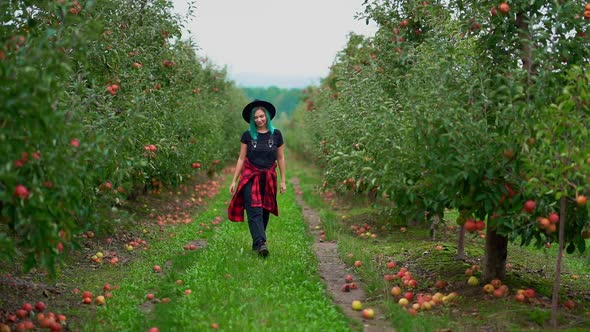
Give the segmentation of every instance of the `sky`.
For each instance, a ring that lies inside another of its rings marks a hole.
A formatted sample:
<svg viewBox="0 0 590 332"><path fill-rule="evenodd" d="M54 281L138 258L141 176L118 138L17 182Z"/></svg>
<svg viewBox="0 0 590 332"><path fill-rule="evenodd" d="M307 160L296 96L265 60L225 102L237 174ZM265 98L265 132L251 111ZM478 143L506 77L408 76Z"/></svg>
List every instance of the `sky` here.
<svg viewBox="0 0 590 332"><path fill-rule="evenodd" d="M371 36L376 32L376 25L372 22L367 26L364 20L355 20L355 14L363 11L362 0L196 0L194 15L189 19L186 38L190 37L198 46L198 54L206 57L216 65L227 69L230 79L236 82L238 86L259 87L277 86L283 88L302 88L312 84L318 84L320 78L327 76L338 52L344 48L350 32ZM175 12L185 16L188 7L187 0L173 0Z"/></svg>

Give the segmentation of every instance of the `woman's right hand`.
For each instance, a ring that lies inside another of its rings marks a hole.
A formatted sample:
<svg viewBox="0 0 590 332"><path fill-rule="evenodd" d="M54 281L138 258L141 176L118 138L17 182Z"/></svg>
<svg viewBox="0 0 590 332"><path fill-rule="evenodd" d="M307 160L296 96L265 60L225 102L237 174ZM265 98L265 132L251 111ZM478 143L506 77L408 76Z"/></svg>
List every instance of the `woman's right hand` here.
<svg viewBox="0 0 590 332"><path fill-rule="evenodd" d="M229 189L230 193L233 194L234 194L236 185L235 181L233 181Z"/></svg>

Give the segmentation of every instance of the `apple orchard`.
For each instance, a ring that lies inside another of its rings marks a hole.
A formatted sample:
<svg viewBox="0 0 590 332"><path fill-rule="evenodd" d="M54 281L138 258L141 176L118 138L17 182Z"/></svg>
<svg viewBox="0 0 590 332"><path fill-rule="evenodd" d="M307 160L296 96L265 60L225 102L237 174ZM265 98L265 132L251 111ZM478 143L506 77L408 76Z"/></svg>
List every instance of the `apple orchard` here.
<svg viewBox="0 0 590 332"><path fill-rule="evenodd" d="M590 230L587 199L590 190L590 2L578 0L448 1L366 0L361 17L376 22L380 29L370 38L352 34L319 87L309 87L285 131L290 135L289 148L310 157L323 172L323 190L344 192L386 202L391 212L391 225L411 227L413 221L441 228L447 211L458 212L457 257L464 257L463 244L466 236L486 238L483 265L484 291L499 298L508 292L501 281L505 276L509 242L539 248L557 245L556 274L552 297L554 310L557 304L562 260L566 253L585 252ZM225 73L194 52L194 45L181 39L182 19L171 14L168 1L16 1L0 1L0 81L0 257L4 262L23 258L26 270L36 267L52 272L68 251L79 249L83 239L110 232L118 221L112 214L143 194L159 194L163 187L175 187L201 173L213 174L235 159L235 147L244 126L237 111L248 101ZM104 305L109 296L82 293L83 303ZM415 295L394 287L389 291L408 307ZM416 286L411 273L403 268L396 275L410 287ZM373 319L376 313L358 303L351 304L366 319ZM535 298L534 289L522 289L515 296L518 301ZM125 244L126 251L146 244L140 238ZM437 302L454 301L456 293L434 298ZM26 316L34 310L27 302L19 312ZM469 286L480 282L467 272ZM45 303L39 302L35 311L44 311ZM91 260L101 262L104 256L95 254ZM108 263L119 264L114 256ZM159 264L152 272L161 273Z"/></svg>
<svg viewBox="0 0 590 332"><path fill-rule="evenodd" d="M120 1L43 1L32 4L28 1L11 1L0 4L3 27L0 31L0 73L2 84L0 91L0 225L0 251L3 259L26 256L26 266L51 268L62 259L62 252L79 247L79 241L90 231L109 231L114 224L106 211L123 206L145 192L160 193L163 184L174 186L199 173L217 172L233 150L224 141L239 132L239 117L232 112L245 102L242 93L226 79L226 74L195 54L193 45L181 39L181 20L172 15L166 2Z"/></svg>
<svg viewBox="0 0 590 332"><path fill-rule="evenodd" d="M365 18L377 22L379 28L373 39L352 34L345 48L340 51L329 74L318 88L307 89L305 102L297 110L291 130L300 133L297 148L314 158L323 168L325 189L379 196L392 203L392 223L405 225L409 220L433 223L449 210L459 211L459 257L463 236L479 231L486 240L483 273L486 280L505 277L508 241L543 248L549 244L559 244L558 267L561 260L561 250L585 252L590 230L586 198L590 193L590 70L590 4L585 1L446 1L365 1ZM559 268L555 279L559 285Z"/></svg>

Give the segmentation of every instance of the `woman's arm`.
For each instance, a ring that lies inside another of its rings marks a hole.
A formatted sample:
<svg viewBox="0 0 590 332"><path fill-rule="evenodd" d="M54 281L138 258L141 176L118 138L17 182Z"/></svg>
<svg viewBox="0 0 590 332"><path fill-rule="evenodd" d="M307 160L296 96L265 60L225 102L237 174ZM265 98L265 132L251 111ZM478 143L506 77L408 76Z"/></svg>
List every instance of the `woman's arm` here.
<svg viewBox="0 0 590 332"><path fill-rule="evenodd" d="M285 144L282 144L282 145L278 147L277 154L277 159L280 172L281 176L280 189L280 193L282 194L286 192L286 171L284 153L284 148Z"/></svg>
<svg viewBox="0 0 590 332"><path fill-rule="evenodd" d="M240 152L239 157L237 161L233 179L230 188L230 193L233 195L236 189L236 182L238 178L241 173L246 156L247 150L247 144L243 143L241 143Z"/></svg>

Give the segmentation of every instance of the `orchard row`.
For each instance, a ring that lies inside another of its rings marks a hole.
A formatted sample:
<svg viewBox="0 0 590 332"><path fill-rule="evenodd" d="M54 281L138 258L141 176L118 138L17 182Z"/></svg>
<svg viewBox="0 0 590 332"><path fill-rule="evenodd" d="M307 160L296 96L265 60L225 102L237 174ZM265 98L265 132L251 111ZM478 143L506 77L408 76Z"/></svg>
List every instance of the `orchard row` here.
<svg viewBox="0 0 590 332"><path fill-rule="evenodd" d="M486 249L483 267L483 280L504 279L508 241L543 248L549 243L559 243L560 250L585 252L590 229L586 199L590 189L590 131L590 34L590 5L584 1L551 2L522 0L467 3L463 1L374 1L365 3L364 18L377 22L379 30L370 38L352 34L320 87L307 89L305 102L297 109L290 131L296 135L297 147L323 167L325 190L350 191L389 201L392 212L391 223L404 226L411 220L427 223L438 222L448 210L458 211L459 241L468 232L485 232ZM555 282L559 286L559 267Z"/></svg>
<svg viewBox="0 0 590 332"><path fill-rule="evenodd" d="M0 6L0 16L3 27L0 31L0 108L0 250L4 259L25 256L28 267L38 266L51 268L64 250L73 249L82 232L107 230L113 223L103 211L122 209L127 202L148 191L159 193L163 186L174 186L200 172L214 173L234 148L225 144L227 138L238 134L239 118L235 110L244 103L245 96L226 78L226 73L196 54L193 43L181 38L183 18L172 14L171 4L164 1L47 1L33 5L26 1L12 1Z"/></svg>

